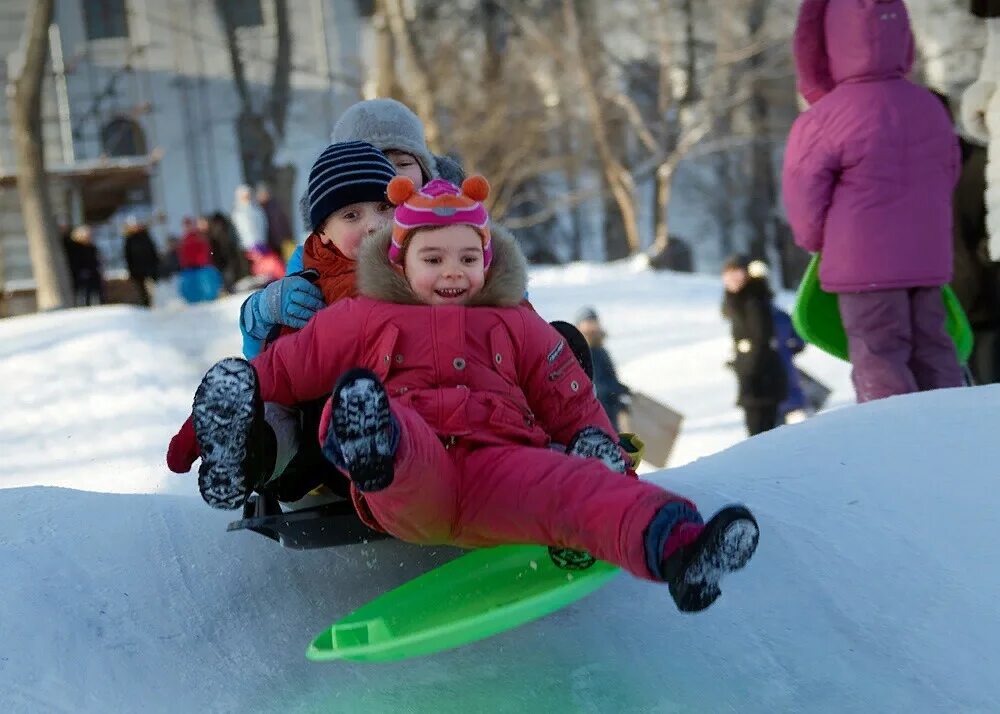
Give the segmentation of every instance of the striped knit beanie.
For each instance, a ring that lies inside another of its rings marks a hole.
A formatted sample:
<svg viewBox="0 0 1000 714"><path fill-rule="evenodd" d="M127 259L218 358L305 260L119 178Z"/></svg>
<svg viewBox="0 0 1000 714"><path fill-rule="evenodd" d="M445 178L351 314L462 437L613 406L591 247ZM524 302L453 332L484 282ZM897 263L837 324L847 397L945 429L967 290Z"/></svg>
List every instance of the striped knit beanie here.
<svg viewBox="0 0 1000 714"><path fill-rule="evenodd" d="M493 254L488 213L482 203L489 195L489 184L483 176L474 175L464 180L460 188L444 179L434 179L417 190L409 177L398 176L389 183L388 198L396 206L389 255L390 262L402 266L406 244L412 234L420 228L454 225L469 225L480 235L483 247L485 269L489 268Z"/></svg>
<svg viewBox="0 0 1000 714"><path fill-rule="evenodd" d="M386 201L386 188L396 174L394 165L377 149L369 143L358 141L332 143L318 157L310 170L307 193L310 228L314 232L320 229L329 216L339 209L354 203Z"/></svg>

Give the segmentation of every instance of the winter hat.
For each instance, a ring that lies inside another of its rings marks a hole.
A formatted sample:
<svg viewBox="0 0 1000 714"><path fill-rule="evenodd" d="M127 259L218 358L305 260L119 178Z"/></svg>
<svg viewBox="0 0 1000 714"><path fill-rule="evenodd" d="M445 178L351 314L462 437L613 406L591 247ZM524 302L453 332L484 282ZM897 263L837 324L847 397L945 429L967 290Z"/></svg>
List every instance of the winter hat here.
<svg viewBox="0 0 1000 714"><path fill-rule="evenodd" d="M310 171L306 196L308 205L309 224L312 231L318 230L330 215L341 208L354 203L386 200L386 188L395 175L395 167L379 150L369 143L358 141L332 143L317 158Z"/></svg>
<svg viewBox="0 0 1000 714"><path fill-rule="evenodd" d="M732 254L723 263L722 268L722 272L730 270L746 270L750 262L750 258L743 254Z"/></svg>
<svg viewBox="0 0 1000 714"><path fill-rule="evenodd" d="M578 324L587 321L599 322L599 318L596 310L592 307L583 307L576 313L575 323Z"/></svg>
<svg viewBox="0 0 1000 714"><path fill-rule="evenodd" d="M442 179L434 179L418 190L408 177L398 176L389 183L388 198L396 206L391 243L389 249L389 260L396 265L402 265L406 242L417 229L425 227L438 227L452 225L469 225L481 236L484 255L484 268L489 269L493 254L489 225L489 215L481 202L489 195L489 184L483 176L474 175L464 180L460 189L455 185Z"/></svg>
<svg viewBox="0 0 1000 714"><path fill-rule="evenodd" d="M366 141L383 151L395 150L405 152L415 157L427 181L438 176L436 161L427 146L422 122L416 114L405 105L393 99L381 98L357 102L346 110L334 126L331 136L332 142L355 141Z"/></svg>
<svg viewBox="0 0 1000 714"><path fill-rule="evenodd" d="M453 157L446 155L435 155L435 160L438 172L438 177L448 181L456 185L460 185L465 180L466 176L465 172L460 163Z"/></svg>
<svg viewBox="0 0 1000 714"><path fill-rule="evenodd" d="M735 254L726 259L722 267L722 272L739 269L744 271L752 278L766 278L770 272L766 262L759 259L751 259L749 256L741 254Z"/></svg>

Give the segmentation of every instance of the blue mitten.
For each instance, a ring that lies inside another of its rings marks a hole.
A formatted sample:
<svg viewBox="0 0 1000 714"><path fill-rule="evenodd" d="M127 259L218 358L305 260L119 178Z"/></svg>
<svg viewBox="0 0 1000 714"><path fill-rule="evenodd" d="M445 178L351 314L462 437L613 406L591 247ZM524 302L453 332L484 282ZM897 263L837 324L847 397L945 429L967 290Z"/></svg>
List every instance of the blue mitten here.
<svg viewBox="0 0 1000 714"><path fill-rule="evenodd" d="M241 312L241 327L247 336L257 339L265 339L275 325L286 325L295 329L302 329L317 311L326 306L319 288L301 276L290 276L274 282L252 296L245 302Z"/></svg>

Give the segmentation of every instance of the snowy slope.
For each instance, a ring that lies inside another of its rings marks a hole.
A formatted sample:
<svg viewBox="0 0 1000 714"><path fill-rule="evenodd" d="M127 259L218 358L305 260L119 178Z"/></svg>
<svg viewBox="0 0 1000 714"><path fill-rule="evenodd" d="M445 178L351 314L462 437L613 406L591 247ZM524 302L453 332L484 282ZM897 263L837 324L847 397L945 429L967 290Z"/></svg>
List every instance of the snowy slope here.
<svg viewBox="0 0 1000 714"><path fill-rule="evenodd" d="M199 376L211 360L239 349L233 326L238 297L195 309L154 313L112 306L0 322L0 364L6 404L0 419L0 605L0 701L5 712L197 712L742 711L998 711L1000 695L994 680L1000 669L1000 570L992 540L1000 505L994 467L1000 458L994 415L1000 387L952 390L839 409L742 443L739 413L732 407L733 377L721 367L728 350L715 279L644 273L627 264L612 267L582 266L533 274L532 301L547 318L569 318L582 303L595 304L608 324L610 347L628 381L680 408L688 417L677 452L679 467L647 476L695 498L706 512L736 498L751 504L762 524L761 548L746 572L726 583L725 595L710 611L694 617L676 613L664 588L621 576L603 590L540 623L456 651L392 665L310 664L302 656L309 639L338 616L450 554L393 542L315 552L287 552L260 537L223 532L230 515L203 506L192 477L173 476L161 464L166 441L185 413ZM807 353L806 366L838 388L833 400L844 405L850 398L844 366Z"/></svg>

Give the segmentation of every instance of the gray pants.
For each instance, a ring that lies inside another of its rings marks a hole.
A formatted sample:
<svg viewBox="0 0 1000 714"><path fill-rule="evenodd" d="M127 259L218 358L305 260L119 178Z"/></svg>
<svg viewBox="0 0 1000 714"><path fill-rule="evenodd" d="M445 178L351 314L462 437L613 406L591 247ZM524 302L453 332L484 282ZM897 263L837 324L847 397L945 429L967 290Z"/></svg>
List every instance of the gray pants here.
<svg viewBox="0 0 1000 714"><path fill-rule="evenodd" d="M276 438L277 446L274 470L269 481L273 480L281 475L299 449L301 426L301 412L297 409L285 407L276 403L266 402L264 406L264 418L273 430Z"/></svg>

